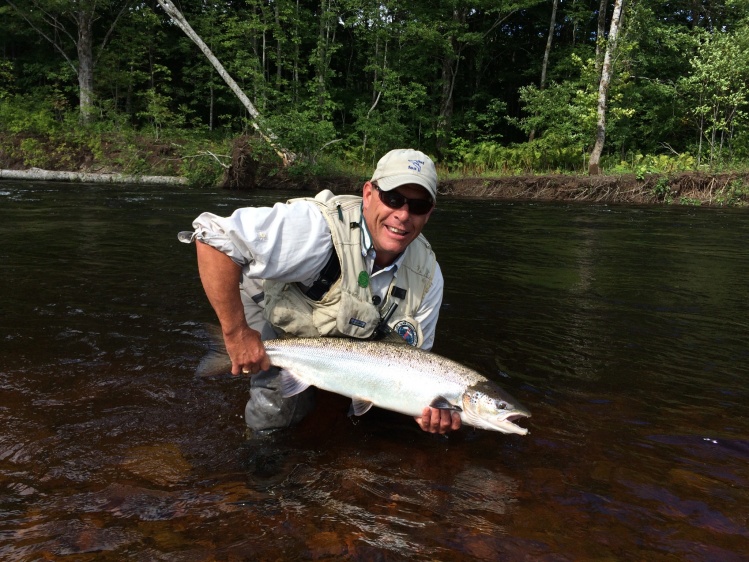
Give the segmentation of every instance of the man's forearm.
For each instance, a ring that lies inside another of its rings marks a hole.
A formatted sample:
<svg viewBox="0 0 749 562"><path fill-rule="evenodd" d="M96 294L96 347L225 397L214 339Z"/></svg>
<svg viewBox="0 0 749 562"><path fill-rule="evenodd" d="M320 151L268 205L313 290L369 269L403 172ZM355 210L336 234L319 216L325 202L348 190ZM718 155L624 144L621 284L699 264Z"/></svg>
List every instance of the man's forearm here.
<svg viewBox="0 0 749 562"><path fill-rule="evenodd" d="M253 374L270 368L270 361L266 353L259 333L248 326L239 289L241 268L223 253L204 243L198 241L197 248L199 274L206 294L220 321L227 350L232 362L232 372L235 376L241 373Z"/></svg>
<svg viewBox="0 0 749 562"><path fill-rule="evenodd" d="M212 247L202 242L196 243L199 274L206 294L217 316L225 334L230 334L246 325L244 311L239 290L241 268L226 255Z"/></svg>

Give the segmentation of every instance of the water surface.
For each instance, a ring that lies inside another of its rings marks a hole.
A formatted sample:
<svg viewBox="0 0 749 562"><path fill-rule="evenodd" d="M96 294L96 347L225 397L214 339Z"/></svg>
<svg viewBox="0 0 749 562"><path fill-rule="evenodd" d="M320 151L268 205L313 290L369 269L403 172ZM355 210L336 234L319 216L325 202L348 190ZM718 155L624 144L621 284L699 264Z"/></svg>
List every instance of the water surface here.
<svg viewBox="0 0 749 562"><path fill-rule="evenodd" d="M240 379L197 380L192 372L206 345L205 323L215 321L198 279L193 248L175 238L204 209L228 215L237 205L267 204L293 193L256 195L179 188L0 182L0 216L4 233L0 263L0 558L10 560L412 559L417 560L743 560L749 550L749 298L749 215L742 210L441 200L425 231L439 256L447 286L434 351L474 367L506 388L533 412L527 437L465 429L446 438L423 434L411 419L379 410L350 421L345 399L321 395L318 410L297 428L260 442L246 438L242 415L249 385Z"/></svg>

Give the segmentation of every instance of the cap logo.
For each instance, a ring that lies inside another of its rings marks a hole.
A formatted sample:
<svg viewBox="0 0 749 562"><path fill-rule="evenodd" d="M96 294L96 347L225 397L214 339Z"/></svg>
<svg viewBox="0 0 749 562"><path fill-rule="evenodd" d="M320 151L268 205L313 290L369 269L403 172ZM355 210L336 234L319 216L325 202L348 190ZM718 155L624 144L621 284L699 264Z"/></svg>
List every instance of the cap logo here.
<svg viewBox="0 0 749 562"><path fill-rule="evenodd" d="M424 162L423 160L408 160L411 164L408 168L408 169L413 170L420 173Z"/></svg>

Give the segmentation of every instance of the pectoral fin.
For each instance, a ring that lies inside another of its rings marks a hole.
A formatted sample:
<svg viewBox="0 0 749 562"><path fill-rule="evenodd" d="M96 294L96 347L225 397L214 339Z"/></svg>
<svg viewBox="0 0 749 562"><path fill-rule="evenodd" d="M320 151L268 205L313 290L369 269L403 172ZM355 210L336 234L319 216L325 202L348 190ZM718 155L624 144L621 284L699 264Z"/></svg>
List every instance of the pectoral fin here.
<svg viewBox="0 0 749 562"><path fill-rule="evenodd" d="M370 401L365 399L357 398L352 398L351 406L349 412L349 416L353 415L360 416L366 413L374 404Z"/></svg>
<svg viewBox="0 0 749 562"><path fill-rule="evenodd" d="M281 378L281 392L283 397L286 398L299 394L308 388L310 384L302 380L291 372L286 370L281 370L279 374Z"/></svg>
<svg viewBox="0 0 749 562"><path fill-rule="evenodd" d="M442 396L437 396L430 405L430 407L447 410L452 410L460 412L462 410L459 406L451 404L447 399Z"/></svg>

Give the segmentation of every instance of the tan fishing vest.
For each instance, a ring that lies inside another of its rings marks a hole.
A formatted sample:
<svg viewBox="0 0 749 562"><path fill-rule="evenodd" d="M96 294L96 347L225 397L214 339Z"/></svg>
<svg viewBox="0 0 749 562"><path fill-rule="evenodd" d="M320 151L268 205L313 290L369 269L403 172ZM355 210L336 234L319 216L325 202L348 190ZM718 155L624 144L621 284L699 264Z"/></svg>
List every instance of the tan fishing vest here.
<svg viewBox="0 0 749 562"><path fill-rule="evenodd" d="M318 302L305 295L304 288L295 284L264 280L265 303L264 316L279 331L302 337L345 336L367 339L381 335L381 330L376 331L381 322L404 338L411 345L420 346L424 339L422 331L414 316L433 280L436 268L436 258L425 238L421 235L410 244L382 303L375 306L366 273L366 264L361 249L361 197L348 195L336 196L326 190L314 198L292 199L288 203L301 200L314 202L323 214L330 228L333 243L340 262L341 274Z"/></svg>

